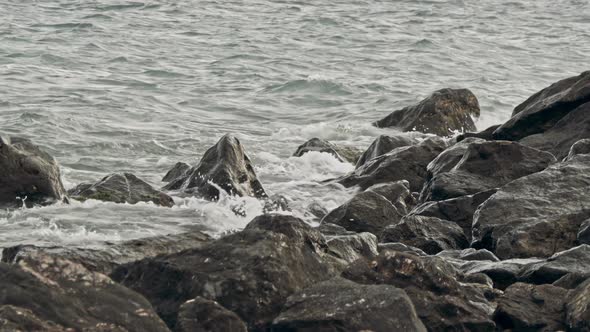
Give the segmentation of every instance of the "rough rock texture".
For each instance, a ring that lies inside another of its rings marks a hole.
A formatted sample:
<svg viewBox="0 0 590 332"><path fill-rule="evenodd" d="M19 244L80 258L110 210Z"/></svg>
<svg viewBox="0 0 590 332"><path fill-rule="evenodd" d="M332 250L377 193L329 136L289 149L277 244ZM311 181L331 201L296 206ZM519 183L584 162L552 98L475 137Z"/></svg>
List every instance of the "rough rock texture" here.
<svg viewBox="0 0 590 332"><path fill-rule="evenodd" d="M384 229L381 237L381 242L398 242L418 248L429 254L435 254L443 250L450 249L461 249L466 248L469 244L463 233L463 231L456 223L432 217L416 216L406 216L398 223L389 226Z"/></svg>
<svg viewBox="0 0 590 332"><path fill-rule="evenodd" d="M374 125L381 128L386 127L398 127L404 131L416 131L435 134L441 136L451 136L457 131L475 131L476 127L473 121L472 117L479 117L480 111L478 100L472 92L466 89L442 89L435 92L430 96L415 105L407 107L392 113L386 117L374 123Z"/></svg>
<svg viewBox="0 0 590 332"><path fill-rule="evenodd" d="M0 263L0 317L9 321L0 320L0 327L6 323L13 330L31 331L36 329L52 331L72 330L81 331L135 331L139 332L158 331L169 331L157 315L148 301L140 295L114 282L105 275L88 271L81 265L65 260L44 255L37 255L33 257L28 257L13 265ZM18 318L15 316L19 311L25 313Z"/></svg>
<svg viewBox="0 0 590 332"><path fill-rule="evenodd" d="M468 138L478 138L486 140L493 140L493 133L499 126L500 128L500 124L496 125L491 126L484 130L480 132L468 132L461 134L456 137L456 142L460 142Z"/></svg>
<svg viewBox="0 0 590 332"><path fill-rule="evenodd" d="M173 181L173 180L186 174L191 167L189 164L182 162L177 162L166 174L162 179L162 182L168 182Z"/></svg>
<svg viewBox="0 0 590 332"><path fill-rule="evenodd" d="M486 142L480 139L474 138L468 138L460 142L454 144L446 149L442 152L434 159L429 163L427 167L428 177L429 180L436 175L450 171L454 167L460 162L468 148L471 143Z"/></svg>
<svg viewBox="0 0 590 332"><path fill-rule="evenodd" d="M397 148L418 144L421 141L429 136L417 133L406 133L408 134L392 135L394 136L386 135L380 135L363 153L358 160L356 167L357 169L368 161L372 159L392 151Z"/></svg>
<svg viewBox="0 0 590 332"><path fill-rule="evenodd" d="M445 258L453 258L468 261L489 261L496 262L500 261L494 254L487 250L483 249L477 250L473 248L468 248L463 250L445 250L438 253L437 256Z"/></svg>
<svg viewBox="0 0 590 332"><path fill-rule="evenodd" d="M339 258L347 263L351 263L361 258L372 258L378 255L377 244L377 237L370 233L357 233L359 234L334 236L327 237L328 253L333 256Z"/></svg>
<svg viewBox="0 0 590 332"><path fill-rule="evenodd" d="M409 182L411 191L419 191L424 183L427 176L426 167L434 158L446 148L446 142L440 138L435 137L427 139L416 145L401 147L390 152L370 160L352 173L341 178L338 182L347 187L360 186L363 190L375 184L387 182L394 182L400 180L406 180Z"/></svg>
<svg viewBox="0 0 590 332"><path fill-rule="evenodd" d="M425 327L417 316L413 304L403 290L389 285L362 285L339 277L319 283L290 296L281 314L275 319L272 327L272 331L320 331L324 332L357 331L426 331Z"/></svg>
<svg viewBox="0 0 590 332"><path fill-rule="evenodd" d="M566 323L570 331L590 331L590 278L587 281L583 283L574 290L572 292L566 305Z"/></svg>
<svg viewBox="0 0 590 332"><path fill-rule="evenodd" d="M322 235L301 220L291 216L271 214L254 218L243 231L232 234L211 242L200 248L187 250L176 254L160 256L121 266L111 274L114 279L146 296L154 306L162 318L172 327L176 326L178 307L188 300L198 296L217 301L220 305L237 314L252 329L264 329L279 313L288 296L308 286L333 277L334 271L322 260L327 254L327 246Z"/></svg>
<svg viewBox="0 0 590 332"><path fill-rule="evenodd" d="M106 274L110 274L114 268L122 264L140 260L149 257L153 257L158 255L175 253L190 248L198 248L212 239L209 236L199 231L172 235L151 237L127 241L121 243L113 244L106 243L101 249L65 247L39 247L31 245L18 245L13 247L5 248L2 252L2 262L12 263L27 257L35 256L41 253L54 257L68 260L82 265L91 271Z"/></svg>
<svg viewBox="0 0 590 332"><path fill-rule="evenodd" d="M362 152L355 149L356 148L338 146L326 140L321 139L317 138L312 138L297 148L297 150L292 156L299 157L308 152L315 151L324 153L328 153L332 155L342 162L348 162L356 164Z"/></svg>
<svg viewBox="0 0 590 332"><path fill-rule="evenodd" d="M574 289L590 278L590 271L581 273L575 272L569 273L560 278L551 284L565 289Z"/></svg>
<svg viewBox="0 0 590 332"><path fill-rule="evenodd" d="M378 244L377 248L380 253L387 250L391 251L404 252L405 252L420 256L428 256L425 252L418 248L406 245L402 243L396 242L390 242L386 243L378 243Z"/></svg>
<svg viewBox="0 0 590 332"><path fill-rule="evenodd" d="M567 156L563 161L567 161L571 159L576 155L581 154L590 154L590 139L581 139L573 144L570 149Z"/></svg>
<svg viewBox="0 0 590 332"><path fill-rule="evenodd" d="M551 285L535 285L520 283L515 283L506 289L504 293L498 300L498 306L494 314L494 319L498 326L505 330L522 331L545 331L549 332L565 330L565 303L567 299L567 290Z"/></svg>
<svg viewBox="0 0 590 332"><path fill-rule="evenodd" d="M495 326L490 317L494 309L488 302L478 287L474 284L466 285L457 281L458 273L452 266L440 258L436 257L420 257L412 254L390 251L384 251L375 260L360 260L352 264L347 270L343 272L342 276L358 283L367 284L388 284L404 289L414 304L417 314L429 331L451 330L456 331L493 331Z"/></svg>
<svg viewBox="0 0 590 332"><path fill-rule="evenodd" d="M386 183L380 183L372 186L367 189L367 191L371 191L381 195L391 202L402 215L407 214L410 209L414 206L416 202L410 191L409 185L408 181L403 180L394 182Z"/></svg>
<svg viewBox="0 0 590 332"><path fill-rule="evenodd" d="M495 262L490 260L486 261L478 260L471 260L455 259L443 256L444 259L464 274L470 275L483 273L491 278L494 284L494 288L503 289L518 281L518 277L522 269L526 266L530 264L541 262L541 259L512 259Z"/></svg>
<svg viewBox="0 0 590 332"><path fill-rule="evenodd" d="M261 184L257 178L251 162L245 152L243 147L237 138L227 134L220 139L215 145L207 150L203 156L199 164L187 171L184 175L177 178L163 188L167 190L181 190L185 193L192 194L211 200L217 200L220 196L220 189L231 195L242 196L250 196L258 198L266 198L267 196Z"/></svg>
<svg viewBox="0 0 590 332"><path fill-rule="evenodd" d="M37 205L47 205L66 200L65 191L60 176L60 171L57 163L54 158L36 146L30 140L14 137L10 138L0 136L0 208L10 208L21 207L24 203L28 208Z"/></svg>
<svg viewBox="0 0 590 332"><path fill-rule="evenodd" d="M582 222L580 226L576 236L578 243L583 244L590 244L590 219L586 219L586 220Z"/></svg>
<svg viewBox="0 0 590 332"><path fill-rule="evenodd" d="M493 135L495 139L512 140L518 140L527 136L543 132L551 128L562 118L571 111L581 105L590 101L590 70L575 77L571 77L557 82L533 95L524 102L516 107L513 112L512 118L495 130Z"/></svg>
<svg viewBox="0 0 590 332"><path fill-rule="evenodd" d="M196 298L188 301L181 305L178 315L178 321L176 331L181 332L247 332L246 324L234 313L228 310L214 301L205 299L201 297Z"/></svg>
<svg viewBox="0 0 590 332"><path fill-rule="evenodd" d="M130 173L124 173L120 174L112 174L105 177L99 181L91 184L83 183L68 191L69 196L77 200L82 200L93 199L118 203L124 203L135 204L139 202L152 202L158 205L170 207L174 205L173 199L165 193L155 189L149 184Z"/></svg>
<svg viewBox="0 0 590 332"><path fill-rule="evenodd" d="M581 245L574 248L561 252L555 254L546 260L539 262L530 264L524 267L520 272L518 277L520 281L538 284L552 283L569 273L576 273L581 274L590 272L590 245Z"/></svg>
<svg viewBox="0 0 590 332"><path fill-rule="evenodd" d="M515 142L503 141L487 141L468 144L467 148L462 158L452 169L447 172L437 174L427 183L422 191L420 201L441 200L468 195L500 187L511 181L527 175L541 171L557 160L550 153L530 148Z"/></svg>
<svg viewBox="0 0 590 332"><path fill-rule="evenodd" d="M514 257L547 257L557 252L571 248L576 244L576 237L580 226L590 215L590 155L578 155L568 161L552 165L545 170L513 181L503 187L482 204L474 216L472 245L477 248L485 248L492 251L502 259Z"/></svg>
<svg viewBox="0 0 590 332"><path fill-rule="evenodd" d="M369 232L378 235L387 225L398 222L402 218L402 214L383 196L371 191L366 191L356 195L349 201L332 211L322 219L321 223L332 223L344 227L347 231L362 232Z"/></svg>
<svg viewBox="0 0 590 332"><path fill-rule="evenodd" d="M418 215L434 217L455 222L462 228L468 241L471 243L473 215L479 206L492 195L496 192L496 189L486 191L477 193L472 195L468 195L441 201L434 201L426 202L414 208L409 214L412 215Z"/></svg>

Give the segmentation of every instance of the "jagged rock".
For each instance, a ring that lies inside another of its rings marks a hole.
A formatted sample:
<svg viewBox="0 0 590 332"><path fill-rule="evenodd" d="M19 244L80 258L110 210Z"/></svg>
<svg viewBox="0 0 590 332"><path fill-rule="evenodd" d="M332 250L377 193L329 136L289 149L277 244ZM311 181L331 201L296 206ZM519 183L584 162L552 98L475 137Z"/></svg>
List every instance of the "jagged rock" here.
<svg viewBox="0 0 590 332"><path fill-rule="evenodd" d="M330 223L322 223L316 228L325 236L332 236L349 235L353 235L358 233L350 231L347 230L343 227L342 226Z"/></svg>
<svg viewBox="0 0 590 332"><path fill-rule="evenodd" d="M378 252L380 253L387 250L400 252L404 252L414 254L420 256L428 256L424 251L418 248L406 245L402 243L396 242L390 242L388 243L378 243Z"/></svg>
<svg viewBox="0 0 590 332"><path fill-rule="evenodd" d="M497 262L491 261L473 260L469 261L461 259L455 259L448 257L442 257L448 262L464 274L469 275L482 273L490 277L494 284L494 288L503 289L518 281L518 277L522 269L526 266L530 264L541 262L541 259L511 259Z"/></svg>
<svg viewBox="0 0 590 332"><path fill-rule="evenodd" d="M435 134L441 136L451 136L457 131L475 131L476 127L472 117L479 117L480 111L478 100L472 92L467 89L442 89L435 92L430 96L415 105L403 108L374 123L374 125L381 128L388 127L397 127L405 131L416 131Z"/></svg>
<svg viewBox="0 0 590 332"><path fill-rule="evenodd" d="M575 77L571 77L560 81L538 92L516 107L512 114L512 118L495 130L493 135L495 139L510 140L518 140L527 136L543 132L554 126L558 121L571 111L581 105L590 101L590 70Z"/></svg>
<svg viewBox="0 0 590 332"><path fill-rule="evenodd" d="M276 331L374 331L426 331L425 327L417 316L413 304L403 290L389 285L363 285L338 277L312 286L290 296L282 312L274 321L271 330Z"/></svg>
<svg viewBox="0 0 590 332"><path fill-rule="evenodd" d="M516 142L502 141L486 141L468 144L467 148L462 158L452 169L447 172L437 174L427 183L422 191L420 201L427 201L432 200L437 201L467 195L500 187L511 181L527 175L541 171L557 160L549 153L527 147Z"/></svg>
<svg viewBox="0 0 590 332"><path fill-rule="evenodd" d="M518 278L521 281L529 283L540 284L552 283L569 273L575 273L582 274L590 272L590 245L581 245L574 248L564 251L555 254L546 260L529 264L520 271Z"/></svg>
<svg viewBox="0 0 590 332"><path fill-rule="evenodd" d="M327 237L328 253L333 256L347 263L351 263L363 257L372 258L378 255L377 244L377 238L374 234L368 233L357 233L359 234L333 236Z"/></svg>
<svg viewBox="0 0 590 332"><path fill-rule="evenodd" d="M555 155L558 159L562 159L567 156L573 144L580 140L590 138L590 120L587 115L590 110L590 101L571 111L562 118L551 128L541 133L528 136L520 140L520 143L541 150L547 151ZM590 83L588 86L590 91Z"/></svg>
<svg viewBox="0 0 590 332"><path fill-rule="evenodd" d="M472 195L468 195L441 201L432 201L426 202L414 208L409 214L412 215L417 215L435 217L440 219L452 221L459 225L463 230L468 241L471 242L471 231L474 213L481 204L497 191L495 188L487 191L477 193Z"/></svg>
<svg viewBox="0 0 590 332"><path fill-rule="evenodd" d="M332 223L344 227L346 230L356 232L369 232L377 235L381 233L386 226L400 220L402 216L394 206L383 196L371 191L366 191L356 195L350 200L332 211L322 219L321 223Z"/></svg>
<svg viewBox="0 0 590 332"><path fill-rule="evenodd" d="M468 248L463 250L445 250L438 253L437 256L445 258L453 258L468 261L489 261L496 262L500 261L494 254L487 250L483 249L477 250L473 248Z"/></svg>
<svg viewBox="0 0 590 332"><path fill-rule="evenodd" d="M250 196L258 198L266 198L267 196L261 184L257 178L250 160L246 154L243 147L237 138L227 134L220 139L215 145L207 150L203 156L199 164L187 171L184 175L179 177L172 181L163 188L166 190L181 190L187 194L193 194L211 200L216 200L220 198L220 189L231 195L242 196Z"/></svg>
<svg viewBox="0 0 590 332"><path fill-rule="evenodd" d="M100 249L67 247L39 247L31 245L21 245L5 248L2 252L2 262L13 263L26 257L36 256L41 253L52 257L65 259L82 265L90 271L106 274L110 274L114 268L122 264L140 260L149 257L165 254L169 254L192 248L199 248L212 239L209 236L199 231L192 231L194 232L171 235L150 237L122 242L117 244L106 243Z"/></svg>
<svg viewBox="0 0 590 332"><path fill-rule="evenodd" d="M571 159L576 155L581 154L590 154L590 139L581 139L572 145L569 151L567 156L564 161L567 161Z"/></svg>
<svg viewBox="0 0 590 332"><path fill-rule="evenodd" d="M323 259L327 255L327 246L323 237L318 231L295 217L276 214L267 214L255 218L241 231L208 243L201 248L186 250L176 254L159 256L120 266L111 274L114 279L146 296L170 327L175 327L177 320L177 313L181 304L198 296L215 301L227 309L235 313L253 330L266 328L279 313L288 296L306 287L332 277L335 272Z"/></svg>
<svg viewBox="0 0 590 332"><path fill-rule="evenodd" d="M35 255L21 260L15 265L0 263L0 306L1 328L5 323L13 330L29 331L38 328L44 331L131 331L145 332L154 331L169 331L157 315L148 301L138 294L114 282L103 274L88 271L82 265L65 260L44 255ZM18 319L13 314L22 312Z"/></svg>
<svg viewBox="0 0 590 332"><path fill-rule="evenodd" d="M577 239L578 243L583 244L590 244L590 219L586 219L586 220L582 222L577 233Z"/></svg>
<svg viewBox="0 0 590 332"><path fill-rule="evenodd" d="M552 285L566 289L574 289L590 278L590 271L588 271L583 273L575 272L567 274L552 283Z"/></svg>
<svg viewBox="0 0 590 332"><path fill-rule="evenodd" d="M180 307L176 331L181 332L216 332L220 331L227 332L247 332L247 328L244 322L234 313L228 310L214 301L205 299L201 297L186 301Z"/></svg>
<svg viewBox="0 0 590 332"><path fill-rule="evenodd" d="M576 236L582 222L590 217L590 155L576 155L571 160L553 165L542 171L513 181L504 186L481 205L474 217L472 247L485 248L493 252L501 259L516 257L547 257L556 252L572 248L576 243Z"/></svg>
<svg viewBox="0 0 590 332"><path fill-rule="evenodd" d="M466 285L458 282L458 272L449 264L437 257L421 257L414 254L388 251L383 251L375 260L358 260L343 272L342 276L357 283L366 284L385 284L404 289L414 304L417 314L429 331L439 331L443 330L466 331L470 330L485 331L493 331L495 326L490 317L494 307L486 299L481 289L474 284Z"/></svg>
<svg viewBox="0 0 590 332"><path fill-rule="evenodd" d="M14 137L10 138L0 136L0 190L0 208L14 208L24 206L31 207L35 205L47 205L67 200L61 179L58 165L54 158L26 139Z"/></svg>
<svg viewBox="0 0 590 332"><path fill-rule="evenodd" d="M386 227L381 236L381 242L400 242L404 244L419 248L428 254L435 254L443 250L450 249L461 249L466 248L469 244L463 233L463 230L456 224L452 222L432 217L416 216L406 216L398 223Z"/></svg>
<svg viewBox="0 0 590 332"><path fill-rule="evenodd" d="M559 287L548 285L533 285L522 283L515 283L506 289L504 293L498 300L498 306L494 314L494 319L498 326L504 330L521 331L565 331L565 303L567 299L567 291Z"/></svg>
<svg viewBox="0 0 590 332"><path fill-rule="evenodd" d="M468 149L468 147L471 143L475 143L486 142L480 139L474 138L468 138L460 142L454 144L446 149L442 152L434 159L428 164L427 168L428 176L428 180L437 175L441 173L444 173L449 171L459 163Z"/></svg>
<svg viewBox="0 0 590 332"><path fill-rule="evenodd" d="M569 331L590 331L590 278L571 292L566 305L566 324Z"/></svg>
<svg viewBox="0 0 590 332"><path fill-rule="evenodd" d="M162 182L168 182L173 181L173 180L186 174L191 167L189 164L182 162L178 162L172 167L174 168L170 169L162 179Z"/></svg>
<svg viewBox="0 0 590 332"><path fill-rule="evenodd" d="M468 138L478 138L486 140L493 140L493 133L499 126L500 128L500 124L496 125L491 126L484 130L480 132L468 132L461 134L456 137L456 142L460 142Z"/></svg>
<svg viewBox="0 0 590 332"><path fill-rule="evenodd" d="M446 142L439 138L433 137L427 139L416 145L401 147L390 152L370 160L350 174L340 178L338 182L346 187L359 186L364 190L375 184L403 180L409 181L411 191L419 191L424 183L427 176L426 167L434 158L446 148Z"/></svg>
<svg viewBox="0 0 590 332"><path fill-rule="evenodd" d="M397 148L418 144L421 141L429 136L417 133L409 133L392 136L388 135L380 135L367 149L360 157L356 165L356 169L360 167L370 160L377 157L390 152Z"/></svg>
<svg viewBox="0 0 590 332"><path fill-rule="evenodd" d="M117 173L106 176L94 184L84 183L68 191L69 196L77 200L82 200L93 199L118 203L124 203L135 204L139 202L152 202L158 205L169 207L174 205L173 199L168 195L155 189L146 182L129 173L125 173L119 174Z"/></svg>
<svg viewBox="0 0 590 332"><path fill-rule="evenodd" d="M415 204L415 200L411 193L409 189L409 185L408 181L403 180L394 182L386 183L380 183L372 186L367 189L367 191L371 191L381 195L391 202L402 215L407 214L408 210L412 208Z"/></svg>
<svg viewBox="0 0 590 332"><path fill-rule="evenodd" d="M293 156L300 157L306 153L313 151L325 153L328 153L332 155L342 162L348 162L356 164L359 159L361 152L351 147L341 147L334 144L326 140L321 139L317 138L312 138L297 148L297 149Z"/></svg>

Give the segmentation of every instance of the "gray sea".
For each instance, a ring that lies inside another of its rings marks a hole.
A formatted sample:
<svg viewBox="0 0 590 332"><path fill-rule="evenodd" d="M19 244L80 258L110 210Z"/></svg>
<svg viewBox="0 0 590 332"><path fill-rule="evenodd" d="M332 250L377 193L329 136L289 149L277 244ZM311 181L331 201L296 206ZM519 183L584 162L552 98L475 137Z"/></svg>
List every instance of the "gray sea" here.
<svg viewBox="0 0 590 332"><path fill-rule="evenodd" d="M233 133L243 142L268 193L286 195L296 216L312 221L305 208L314 201L330 210L347 200L354 191L319 182L349 172L354 167L325 154L311 153L299 158L291 157L297 146L313 136L365 149L376 136L394 131L374 128L370 123L399 108L415 103L441 87L470 88L478 97L483 114L476 123L480 129L506 120L514 107L536 91L557 80L580 73L590 68L590 2L586 0L429 0L358 1L354 0L295 1L283 0L206 1L194 0L129 1L95 0L0 0L0 134L28 137L56 157L61 166L64 183L68 189L83 181L94 181L111 172L132 172L159 188L162 175L178 160L196 164L203 152L226 133ZM215 234L244 227L261 209L260 201L227 197L215 203L192 198L177 198L173 209L146 204L130 205L90 201L40 208L0 212L0 247L21 243L94 246L104 242L201 229ZM237 217L228 207L233 204L245 204L248 217Z"/></svg>

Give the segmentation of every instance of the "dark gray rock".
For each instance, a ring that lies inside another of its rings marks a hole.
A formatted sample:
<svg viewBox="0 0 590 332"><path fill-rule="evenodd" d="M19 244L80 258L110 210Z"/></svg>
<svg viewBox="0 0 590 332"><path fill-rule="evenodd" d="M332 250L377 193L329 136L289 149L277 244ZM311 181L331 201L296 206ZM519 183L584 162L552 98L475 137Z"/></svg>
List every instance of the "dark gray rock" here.
<svg viewBox="0 0 590 332"><path fill-rule="evenodd" d="M0 305L0 331L5 332L37 331L52 332L67 332L65 328L62 326L50 321L45 321L34 314L31 310L20 307L9 305Z"/></svg>
<svg viewBox="0 0 590 332"><path fill-rule="evenodd" d="M290 296L282 312L273 322L272 331L322 331L327 332L354 331L426 331L425 327L417 316L413 304L403 290L389 285L362 285L339 277L319 283Z"/></svg>
<svg viewBox="0 0 590 332"><path fill-rule="evenodd" d="M565 303L567 299L567 290L551 285L534 285L522 283L515 283L506 289L504 293L498 300L498 306L494 314L494 319L498 326L504 330L521 331L545 331L549 332L565 330Z"/></svg>
<svg viewBox="0 0 590 332"><path fill-rule="evenodd" d="M571 292L566 305L566 324L569 331L590 331L590 278Z"/></svg>
<svg viewBox="0 0 590 332"><path fill-rule="evenodd" d="M467 149L464 153L462 159L449 171L435 175L425 186L421 194L420 201L427 201L432 200L437 201L467 195L500 187L511 181L527 175L541 171L551 164L556 162L555 158L549 153L528 147L515 142L503 141L487 141L468 144Z"/></svg>
<svg viewBox="0 0 590 332"><path fill-rule="evenodd" d="M501 259L516 257L547 257L557 252L568 249L576 245L576 237L582 222L590 217L590 155L577 155L571 160L553 165L541 172L529 175L508 183L482 204L474 216L472 247L485 248L493 252Z"/></svg>
<svg viewBox="0 0 590 332"><path fill-rule="evenodd" d="M266 198L267 196L261 184L257 178L254 169L250 160L246 154L243 147L237 138L227 134L220 139L215 145L207 150L197 166L193 167L182 176L172 181L163 188L167 190L181 190L186 194L196 195L203 198L211 200L216 200L220 197L220 189L231 195L242 196L249 196L259 198Z"/></svg>
<svg viewBox="0 0 590 332"><path fill-rule="evenodd" d="M59 168L55 159L28 140L14 137L10 138L0 136L0 189L0 208L14 208L24 206L31 207L37 205L47 205L59 202L67 201L64 188L61 181Z"/></svg>
<svg viewBox="0 0 590 332"><path fill-rule="evenodd" d="M541 259L511 259L497 262L491 261L474 260L468 261L461 259L455 259L448 257L442 257L448 262L464 274L469 275L482 273L490 277L494 284L494 288L503 289L518 281L518 277L524 267L530 264L541 262Z"/></svg>
<svg viewBox="0 0 590 332"><path fill-rule="evenodd" d="M246 324L234 313L228 310L215 301L206 299L199 297L187 301L180 306L176 331L181 332L247 332Z"/></svg>
<svg viewBox="0 0 590 332"><path fill-rule="evenodd" d="M374 234L368 233L357 233L359 234L332 236L327 237L328 253L333 256L347 263L351 263L361 258L372 258L378 255L377 244L377 238Z"/></svg>
<svg viewBox="0 0 590 332"><path fill-rule="evenodd" d="M371 191L381 195L391 202L402 215L405 215L415 204L415 200L410 191L408 181L403 180L394 182L386 183L380 183L372 186L367 189L367 191Z"/></svg>
<svg viewBox="0 0 590 332"><path fill-rule="evenodd" d="M408 133L391 136L389 135L380 135L368 148L360 157L356 165L356 169L360 167L370 160L377 157L390 152L397 148L418 144L421 141L429 136L417 133Z"/></svg>
<svg viewBox="0 0 590 332"><path fill-rule="evenodd" d="M574 248L564 251L555 254L546 260L529 264L522 269L518 276L519 280L527 283L542 284L551 284L567 274L572 273L584 274L590 271L590 245L581 245Z"/></svg>
<svg viewBox="0 0 590 332"><path fill-rule="evenodd" d="M173 167L173 168L169 170L163 178L162 181L164 182L168 182L173 181L173 180L186 174L191 167L189 164L182 162L177 162Z"/></svg>
<svg viewBox="0 0 590 332"><path fill-rule="evenodd" d="M440 138L434 137L427 139L416 145L401 147L381 156L371 159L352 173L341 178L337 181L346 187L359 186L364 190L375 184L403 180L409 181L411 192L419 191L424 183L427 176L426 167L434 158L446 148L446 142Z"/></svg>
<svg viewBox="0 0 590 332"><path fill-rule="evenodd" d="M374 123L374 125L381 128L388 127L397 127L404 131L417 131L425 133L430 133L441 136L451 136L458 131L475 131L476 127L472 117L479 117L480 111L478 100L472 92L467 89L442 89L435 92L430 96L415 105L407 107L392 113L386 117Z"/></svg>
<svg viewBox="0 0 590 332"><path fill-rule="evenodd" d="M129 173L117 174L109 175L96 182L91 184L83 183L68 191L68 194L74 199L83 201L89 199L93 199L118 203L124 203L135 204L139 202L152 202L158 205L169 207L174 205L173 199L168 195L154 188L146 182Z"/></svg>
<svg viewBox="0 0 590 332"><path fill-rule="evenodd" d="M383 196L371 191L366 191L356 195L349 201L332 211L322 219L321 223L332 223L344 227L346 230L356 232L368 232L379 235L387 225L398 222L402 218L402 214Z"/></svg>
<svg viewBox="0 0 590 332"><path fill-rule="evenodd" d="M499 127L500 127L500 124L496 125L491 126L484 130L480 132L468 132L461 134L456 137L456 142L460 142L468 138L478 138L486 140L494 140L493 136L493 132Z"/></svg>
<svg viewBox="0 0 590 332"><path fill-rule="evenodd" d="M575 77L571 77L557 82L533 95L524 102L516 107L513 112L512 118L495 130L493 135L495 139L510 140L518 140L527 136L543 132L551 128L562 118L571 111L581 105L590 101L590 70Z"/></svg>
<svg viewBox="0 0 590 332"><path fill-rule="evenodd" d="M468 248L461 250L445 250L438 253L437 256L445 258L453 258L468 261L489 261L496 262L500 261L494 254L487 250L483 249L477 250L473 248Z"/></svg>
<svg viewBox="0 0 590 332"><path fill-rule="evenodd" d="M353 235L358 233L350 231L347 230L343 227L342 226L330 223L321 223L317 228L318 231L325 236L332 236L349 235Z"/></svg>
<svg viewBox="0 0 590 332"><path fill-rule="evenodd" d="M581 273L577 272L569 273L555 281L552 285L566 289L574 289L590 278L590 271Z"/></svg>
<svg viewBox="0 0 590 332"><path fill-rule="evenodd" d="M454 144L449 147L442 152L434 159L429 163L427 167L428 177L429 180L433 177L441 173L449 172L454 167L460 162L468 148L471 143L486 142L480 139L474 138L468 138L460 142Z"/></svg>
<svg viewBox="0 0 590 332"><path fill-rule="evenodd" d="M577 239L578 243L583 244L590 244L590 219L586 219L586 220L582 222L579 228L577 235Z"/></svg>
<svg viewBox="0 0 590 332"><path fill-rule="evenodd" d="M327 215L329 211L319 203L317 202L311 202L307 207L306 212L319 219L321 219Z"/></svg>
<svg viewBox="0 0 590 332"><path fill-rule="evenodd" d="M187 300L200 297L216 301L225 308L235 313L253 330L266 328L279 313L288 296L306 287L332 277L336 271L322 259L327 255L327 246L323 237L318 231L296 217L274 214L268 214L254 218L243 231L222 237L197 249L186 250L176 254L159 256L120 266L111 274L114 279L146 296L170 327L176 327L178 308Z"/></svg>
<svg viewBox="0 0 590 332"><path fill-rule="evenodd" d="M567 157L563 161L567 161L571 159L576 155L581 154L590 154L590 139L581 139L572 145L569 151Z"/></svg>
<svg viewBox="0 0 590 332"><path fill-rule="evenodd" d="M326 140L321 139L317 138L312 138L297 148L297 149L293 156L300 157L306 153L313 151L325 153L328 153L332 155L342 162L348 162L356 164L362 152L354 148L350 147L344 147L338 146Z"/></svg>
<svg viewBox="0 0 590 332"><path fill-rule="evenodd" d="M388 243L378 243L378 248L377 246L379 253L380 253L387 250L391 251L404 252L414 254L420 256L429 256L424 251L418 248L406 245L402 243L396 242L390 242Z"/></svg>
<svg viewBox="0 0 590 332"><path fill-rule="evenodd" d="M452 222L432 217L416 216L405 216L399 223L388 226L384 229L380 238L381 242L398 242L418 248L429 254L435 254L443 250L450 249L461 249L466 248L469 244L463 233L463 230L456 224Z"/></svg>

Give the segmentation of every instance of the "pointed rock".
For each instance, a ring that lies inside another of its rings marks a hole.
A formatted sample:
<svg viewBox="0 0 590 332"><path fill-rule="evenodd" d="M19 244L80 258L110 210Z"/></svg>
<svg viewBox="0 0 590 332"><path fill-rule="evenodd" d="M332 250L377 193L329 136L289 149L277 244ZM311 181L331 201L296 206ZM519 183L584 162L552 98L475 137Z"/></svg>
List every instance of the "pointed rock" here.
<svg viewBox="0 0 590 332"><path fill-rule="evenodd" d="M162 179L162 182L169 182L174 180L177 178L182 176L186 174L191 167L186 163L182 162L178 162L172 167L174 168L170 169Z"/></svg>
<svg viewBox="0 0 590 332"><path fill-rule="evenodd" d="M417 144L421 141L430 136L417 133L407 133L402 135L395 135L391 136L387 135L380 135L368 148L360 157L356 165L356 169L360 167L370 160L394 150L398 148Z"/></svg>
<svg viewBox="0 0 590 332"><path fill-rule="evenodd" d="M348 162L356 164L360 156L361 152L353 148L349 147L344 147L338 146L326 140L321 139L317 138L312 138L297 148L297 149L293 156L297 157L301 157L304 153L315 151L324 153L328 153L332 155L342 162Z"/></svg>

